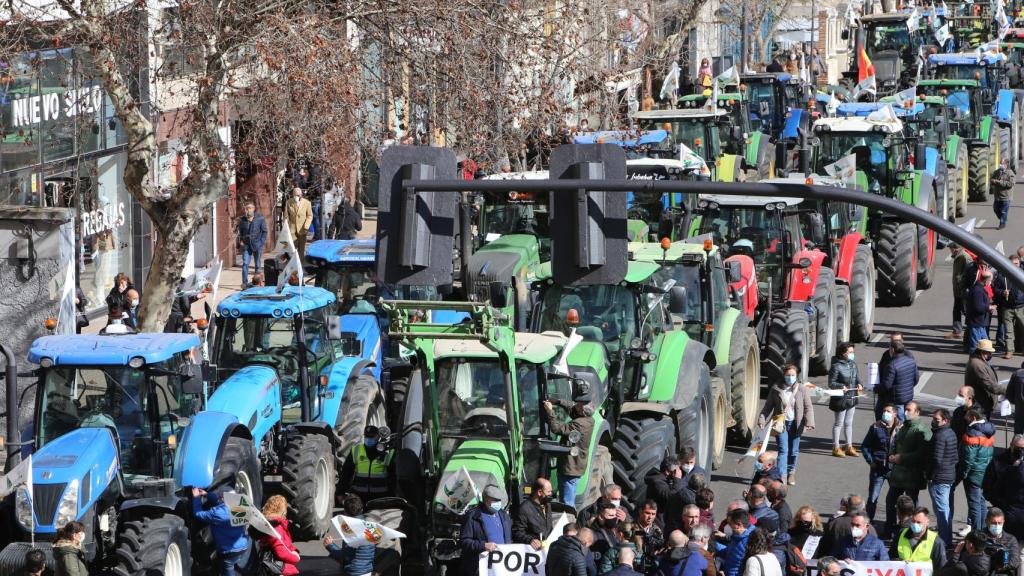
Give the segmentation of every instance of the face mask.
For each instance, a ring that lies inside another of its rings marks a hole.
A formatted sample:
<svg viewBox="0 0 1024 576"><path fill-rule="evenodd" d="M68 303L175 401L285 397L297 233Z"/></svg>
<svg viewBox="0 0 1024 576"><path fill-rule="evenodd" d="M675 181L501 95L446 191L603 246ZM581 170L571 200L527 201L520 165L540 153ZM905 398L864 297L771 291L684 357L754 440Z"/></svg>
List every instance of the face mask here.
<svg viewBox="0 0 1024 576"><path fill-rule="evenodd" d="M753 465L754 471L757 472L761 472L763 469L763 464L759 461L755 461Z"/></svg>
<svg viewBox="0 0 1024 576"><path fill-rule="evenodd" d="M888 412L883 412L882 415L882 421L887 424L891 423L892 422L894 418L892 413Z"/></svg>
<svg viewBox="0 0 1024 576"><path fill-rule="evenodd" d="M846 355L846 359L851 362L855 361L855 353L851 352Z"/></svg>
<svg viewBox="0 0 1024 576"><path fill-rule="evenodd" d="M610 502L615 509L619 508L621 503L621 500L617 499L615 500L610 500Z"/></svg>
<svg viewBox="0 0 1024 576"><path fill-rule="evenodd" d="M686 474L690 473L693 469L695 465L693 464L684 464L680 466L684 473L685 474Z"/></svg>
<svg viewBox="0 0 1024 576"><path fill-rule="evenodd" d="M1003 525L990 525L988 528L990 533L994 536L1000 536L1003 531Z"/></svg>
<svg viewBox="0 0 1024 576"><path fill-rule="evenodd" d="M492 511L496 512L500 511L502 507L502 503L499 501L493 501L495 502L491 502L489 506Z"/></svg>
<svg viewBox="0 0 1024 576"><path fill-rule="evenodd" d="M786 375L784 378L786 384L791 386L796 383L797 379L795 375Z"/></svg>
<svg viewBox="0 0 1024 576"><path fill-rule="evenodd" d="M372 448L376 447L378 443L378 439L373 439L367 438L365 439L364 440L364 445L368 448Z"/></svg>
<svg viewBox="0 0 1024 576"><path fill-rule="evenodd" d="M618 518L612 518L610 519L603 519L601 523L603 527L607 529L611 529L615 528L618 524Z"/></svg>
<svg viewBox="0 0 1024 576"><path fill-rule="evenodd" d="M855 539L859 539L863 537L864 535L864 529L862 528L857 527L853 527L851 531L852 535Z"/></svg>
<svg viewBox="0 0 1024 576"><path fill-rule="evenodd" d="M934 430L939 429L937 428L941 427L941 424L933 420L931 424L931 428Z"/></svg>
<svg viewBox="0 0 1024 576"><path fill-rule="evenodd" d="M966 398L962 396L958 395L955 399L954 398L956 406L964 406L966 402Z"/></svg>
<svg viewBox="0 0 1024 576"><path fill-rule="evenodd" d="M910 528L913 533L915 534L919 534L924 531L924 527L920 524L915 522L910 524Z"/></svg>
<svg viewBox="0 0 1024 576"><path fill-rule="evenodd" d="M130 306L133 308L139 305L139 300L131 300L130 302Z"/></svg>
<svg viewBox="0 0 1024 576"><path fill-rule="evenodd" d="M813 526L813 522L811 521L807 521L801 520L799 521L798 522L798 526L805 529L809 529Z"/></svg>

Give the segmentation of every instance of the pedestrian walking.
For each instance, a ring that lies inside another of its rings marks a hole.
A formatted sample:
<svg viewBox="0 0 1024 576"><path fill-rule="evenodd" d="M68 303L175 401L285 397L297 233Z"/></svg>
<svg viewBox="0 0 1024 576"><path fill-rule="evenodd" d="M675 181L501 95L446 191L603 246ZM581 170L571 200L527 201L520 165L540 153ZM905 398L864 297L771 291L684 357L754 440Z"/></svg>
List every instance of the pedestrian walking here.
<svg viewBox="0 0 1024 576"><path fill-rule="evenodd" d="M716 543L716 556L721 559L722 571L725 576L741 576L744 571L744 562L749 539L754 531L751 527L751 517L748 511L738 508L728 512L725 521L731 532L726 543ZM770 553L771 540L764 534L762 544L764 551Z"/></svg>
<svg viewBox="0 0 1024 576"><path fill-rule="evenodd" d="M862 443L861 449L864 457L869 466L869 488L866 509L869 520L873 521L877 510L877 503L881 495L881 490L891 471L891 464L888 460L893 438L900 425L896 408L890 404L883 407L881 414L881 418L870 427Z"/></svg>
<svg viewBox="0 0 1024 576"><path fill-rule="evenodd" d="M1011 441L1010 448L995 455L985 473L983 484L983 492L986 499L1005 513L1005 531L1020 540L1024 537L1024 435L1016 434Z"/></svg>
<svg viewBox="0 0 1024 576"><path fill-rule="evenodd" d="M800 507L795 513L789 532L792 544L799 549L803 550L809 537L822 537L824 533L822 524L819 515L813 507L805 505ZM815 548L815 554L811 554L809 558L814 558L818 556L816 553L820 547Z"/></svg>
<svg viewBox="0 0 1024 576"><path fill-rule="evenodd" d="M965 312L964 294L970 289L970 285L965 285L963 280L965 270L971 262L971 257L962 247L952 242L949 246L953 263L952 283L953 293L953 314L952 332L943 337L950 340L962 341L964 336L962 320Z"/></svg>
<svg viewBox="0 0 1024 576"><path fill-rule="evenodd" d="M507 512L503 509L507 496L504 489L494 484L489 484L484 488L481 502L470 510L466 517L461 533L461 574L472 575L478 574L478 557L482 552L496 550L498 545L512 543L512 521Z"/></svg>
<svg viewBox="0 0 1024 576"><path fill-rule="evenodd" d="M972 388L975 395L974 399L987 417L992 414L996 397L1006 391L1000 382L996 373L990 362L995 350L993 343L987 339L982 339L977 344L977 349L972 352L966 364L964 376L964 385Z"/></svg>
<svg viewBox="0 0 1024 576"><path fill-rule="evenodd" d="M357 205L358 203L355 198L350 198L346 195L341 197L339 204L331 219L330 225L328 229L328 237L332 239L345 240L350 240L355 238L357 232L362 230L362 219Z"/></svg>
<svg viewBox="0 0 1024 576"><path fill-rule="evenodd" d="M85 561L85 555L82 547L86 534L86 526L78 521L69 521L57 530L52 550L55 564L55 576L88 576L89 573Z"/></svg>
<svg viewBox="0 0 1024 576"><path fill-rule="evenodd" d="M921 419L918 404L914 400L905 406L906 419L894 436L892 442L891 453L888 459L892 467L888 480L889 488L886 499L887 534L894 534L895 526L895 508L896 498L901 495L908 495L917 505L919 492L927 486L926 469L931 457L929 444L932 436L930 428L925 427Z"/></svg>
<svg viewBox="0 0 1024 576"><path fill-rule="evenodd" d="M880 363L880 377L878 386L882 396L895 406L897 410L897 415L901 423L906 419L903 408L906 404L914 399L914 391L919 379L919 371L916 361L913 356L908 353L902 338L891 340L888 360Z"/></svg>
<svg viewBox="0 0 1024 576"><path fill-rule="evenodd" d="M41 550L33 548L24 554L24 565L19 571L15 573L15 576L49 576L53 574L48 568L46 561L46 554ZM713 574L707 576L714 576Z"/></svg>
<svg viewBox="0 0 1024 576"><path fill-rule="evenodd" d="M330 557L338 563L341 569L341 576L364 576L373 573L375 560L376 547L371 544L356 546L351 546L343 542L339 547L329 534L323 538L322 542ZM356 494L348 494L342 502L342 508L345 515L353 518L364 519L362 500Z"/></svg>
<svg viewBox="0 0 1024 576"><path fill-rule="evenodd" d="M351 448L339 474L339 485L343 493L350 492L360 497L363 502L387 496L394 493L392 469L395 451L388 446L388 438L383 437L381 429L373 425L368 425L364 428L363 441Z"/></svg>
<svg viewBox="0 0 1024 576"><path fill-rule="evenodd" d="M287 501L282 495L273 495L263 504L262 513L277 533L277 537L265 534L260 537L259 543L261 550L270 552L274 559L282 564L282 576L294 576L300 573L297 565L302 558L293 542L289 527L289 522L287 518Z"/></svg>
<svg viewBox="0 0 1024 576"><path fill-rule="evenodd" d="M968 353L974 353L980 341L988 339L988 331L991 315L994 309L989 291L993 273L988 269L982 269L979 278L970 288L965 300L968 336Z"/></svg>
<svg viewBox="0 0 1024 576"><path fill-rule="evenodd" d="M249 287L249 269L250 261L254 263L255 274L260 274L262 270L262 254L268 235L268 229L262 214L257 213L255 203L251 200L247 200L244 206L244 215L239 218L236 224L236 244L242 255L242 287Z"/></svg>
<svg viewBox="0 0 1024 576"><path fill-rule="evenodd" d="M855 412L858 401L857 395L863 390L859 376L859 372L855 359L855 352L853 344L848 342L843 342L837 348L836 356L833 360L829 371L828 386L830 390L842 390L844 394L830 398L828 407L836 414L832 432L833 449L832 453L833 457L860 456L859 452L854 448L852 432ZM845 438L845 449L841 442Z"/></svg>
<svg viewBox="0 0 1024 576"><path fill-rule="evenodd" d="M993 280L994 290L1000 297L1002 304L1002 309L1000 313L1000 323L1005 332L1005 344L1004 359L1012 359L1015 352L1016 343L1024 338L1024 290L1008 279L1005 275L1000 273ZM1020 267L1021 259L1016 254L1012 254L1009 261L1016 267Z"/></svg>
<svg viewBox="0 0 1024 576"><path fill-rule="evenodd" d="M294 181L296 187L302 189L303 195L310 203L312 220L309 226L309 230L313 235L314 240L322 239L323 235L323 229L321 215L322 200L323 192L318 175L315 175L312 167L304 162L299 165L299 171ZM301 251L299 255L305 255Z"/></svg>
<svg viewBox="0 0 1024 576"><path fill-rule="evenodd" d="M993 210L999 221L998 229L1000 230L1005 228L1012 197L1012 192L1015 181L1015 175L1013 171L1010 167L1009 158L1003 157L997 170L993 172L990 178L990 187L994 197Z"/></svg>
<svg viewBox="0 0 1024 576"><path fill-rule="evenodd" d="M824 60L820 57L816 48L812 48L811 53L811 67L812 79L815 84L819 84L823 81L827 81L827 77L828 73L827 69L827 65Z"/></svg>
<svg viewBox="0 0 1024 576"><path fill-rule="evenodd" d="M109 311L116 307L123 311L128 307L128 296L127 291L134 287L130 278L125 273L118 273L115 277L114 285L109 292L106 298L106 303Z"/></svg>
<svg viewBox="0 0 1024 576"><path fill-rule="evenodd" d="M219 566L219 571L222 576L232 576L236 575L236 569L250 547L251 542L246 533L246 525L236 526L232 524L232 516L227 506L223 501L220 494L216 492L210 492L197 488L192 488L192 500L193 516L198 522L209 526L211 534L217 554Z"/></svg>
<svg viewBox="0 0 1024 576"><path fill-rule="evenodd" d="M795 485L801 438L804 432L813 430L815 426L813 407L806 383L798 382L798 369L793 363L783 368L783 382L777 383L770 388L768 397L759 415L758 424L762 429L770 420L777 437L779 458L778 463L780 475L784 476L789 485ZM778 425L774 416L780 416Z"/></svg>
<svg viewBox="0 0 1024 576"><path fill-rule="evenodd" d="M958 443L955 432L950 425L950 413L942 408L933 411L932 422L931 458L928 467L928 492L933 504L936 520L937 532L944 542L952 542L952 488L956 481L957 464L961 459L958 453Z"/></svg>
<svg viewBox="0 0 1024 576"><path fill-rule="evenodd" d="M794 76L799 76L800 72L799 63L797 59L797 54L794 52L790 52L786 61L784 65L785 72L790 74Z"/></svg>
<svg viewBox="0 0 1024 576"><path fill-rule="evenodd" d="M551 532L553 527L552 513L550 503L553 497L553 489L549 480L540 476L533 482L530 497L520 503L513 518L512 531L514 543L529 544L536 550L541 550L542 542L547 539Z"/></svg>
<svg viewBox="0 0 1024 576"><path fill-rule="evenodd" d="M745 551L743 576L783 576L782 567L772 549L772 538L769 531L759 527L755 529L749 538Z"/></svg>
<svg viewBox="0 0 1024 576"><path fill-rule="evenodd" d="M996 507L990 507L986 515L986 535L994 548L1004 550L1005 554L1000 556L1000 560L993 568L993 573L1008 576L1016 576L1021 565L1021 547L1016 537L1004 531L1005 516L1002 510Z"/></svg>
<svg viewBox="0 0 1024 576"><path fill-rule="evenodd" d="M834 556L845 561L889 561L889 556L887 550L880 539L869 531L870 521L864 511L858 511L851 514L851 534L837 543L837 549L833 552Z"/></svg>
<svg viewBox="0 0 1024 576"><path fill-rule="evenodd" d="M292 197L287 201L285 209L285 219L291 232L294 245L300 259L304 259L307 236L313 221L313 211L309 200L303 198L303 189L296 186L292 191Z"/></svg>
<svg viewBox="0 0 1024 576"><path fill-rule="evenodd" d="M668 549L667 553L663 555L658 564L658 576L714 576L714 571L709 575L707 572L709 565L707 558L701 554L699 549L689 546L685 535L680 531L676 530L669 534ZM704 531L709 534L705 526ZM712 560L710 566L714 565Z"/></svg>
<svg viewBox="0 0 1024 576"><path fill-rule="evenodd" d="M961 443L957 472L964 485L968 503L968 519L972 530L981 530L984 526L985 515L987 506L983 492L984 476L992 460L994 452L995 428L985 417L981 410L973 408L967 412L968 426Z"/></svg>
<svg viewBox="0 0 1024 576"><path fill-rule="evenodd" d="M1008 382L1005 393L1005 398L1013 404L1014 410L1013 416L1014 420L1014 434L1020 434L1024 433L1024 363L1021 368L1015 371Z"/></svg>
<svg viewBox="0 0 1024 576"><path fill-rule="evenodd" d="M560 458L559 477L559 493L562 503L576 507L576 489L579 478L589 472L589 459L585 442L580 443L580 439L589 439L595 425L592 408L588 405L591 400L590 391L576 390L571 403L558 399L557 404L569 411L570 422L563 422L555 417L554 404L546 399L542 405L552 433L563 438L561 442L571 450Z"/></svg>
<svg viewBox="0 0 1024 576"><path fill-rule="evenodd" d="M900 531L893 541L892 546L889 551L890 558L896 558L905 562L926 562L931 561L934 572L946 564L945 544L935 531L929 529L929 510L923 506L914 510L910 526Z"/></svg>
<svg viewBox="0 0 1024 576"><path fill-rule="evenodd" d="M550 547L545 564L545 574L563 574L567 576L594 576L588 573L589 548L593 541L593 535L591 530L587 528L578 528L575 523L567 524L563 533Z"/></svg>

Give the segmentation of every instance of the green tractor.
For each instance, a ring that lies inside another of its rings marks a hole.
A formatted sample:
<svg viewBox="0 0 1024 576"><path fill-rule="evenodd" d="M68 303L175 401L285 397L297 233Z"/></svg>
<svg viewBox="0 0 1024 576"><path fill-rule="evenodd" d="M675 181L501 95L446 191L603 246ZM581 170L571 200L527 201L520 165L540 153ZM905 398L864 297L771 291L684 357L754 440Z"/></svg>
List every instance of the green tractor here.
<svg viewBox="0 0 1024 576"><path fill-rule="evenodd" d="M848 72L844 74L851 87L856 84L858 71L858 57L862 48L872 63L875 71L876 81L876 92L878 96L890 95L915 85L920 76L921 70L919 54L927 40L925 32L927 25L922 22L913 32L907 24L912 17L912 11L904 10L899 12L863 15L859 18L860 28L853 30L856 34L853 49L851 53L851 65Z"/></svg>
<svg viewBox="0 0 1024 576"><path fill-rule="evenodd" d="M708 239L697 238L670 243L630 243L629 250L633 260L660 264L677 286L686 289L685 308L681 314L673 314L672 319L694 340L700 341L714 351L717 365L714 372L726 385L724 394L715 395L715 432L713 442L713 454L720 454L726 440L721 432L731 420L731 429L741 444L748 441L756 425L760 387L760 348L755 332L750 326L750 319L754 311L740 309L736 303L757 303L756 286L744 285L739 263L724 259L719 248Z"/></svg>
<svg viewBox="0 0 1024 576"><path fill-rule="evenodd" d="M776 145L768 132L754 125L750 97L745 85L730 86L732 91L718 93L715 107L726 111L726 120L719 128L725 154L740 156L742 169L754 172L746 174L747 180L763 180L774 176L777 164ZM683 109L692 109L705 106L709 96L696 94L683 96L678 99L677 107Z"/></svg>

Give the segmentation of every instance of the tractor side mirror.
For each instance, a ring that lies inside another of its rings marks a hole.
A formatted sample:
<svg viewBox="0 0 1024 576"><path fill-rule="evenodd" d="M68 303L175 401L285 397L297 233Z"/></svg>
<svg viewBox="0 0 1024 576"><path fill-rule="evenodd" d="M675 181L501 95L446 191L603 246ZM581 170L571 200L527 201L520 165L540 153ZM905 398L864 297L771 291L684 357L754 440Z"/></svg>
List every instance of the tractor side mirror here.
<svg viewBox="0 0 1024 576"><path fill-rule="evenodd" d="M670 288L669 297L669 308L671 313L676 314L681 314L687 309L687 289L682 286L674 286Z"/></svg>
<svg viewBox="0 0 1024 576"><path fill-rule="evenodd" d="M915 146L914 170L926 170L926 145L922 142L919 141Z"/></svg>
<svg viewBox="0 0 1024 576"><path fill-rule="evenodd" d="M728 261L725 270L727 280L730 282L734 282L739 281L742 277L742 268L740 262L736 261Z"/></svg>
<svg viewBox="0 0 1024 576"><path fill-rule="evenodd" d="M332 340L339 340L342 338L341 323L341 316L337 315L328 316L328 337Z"/></svg>
<svg viewBox="0 0 1024 576"><path fill-rule="evenodd" d="M498 281L489 282L488 289L488 296L491 306L497 308L504 308L508 305L507 290L507 286L505 283Z"/></svg>
<svg viewBox="0 0 1024 576"><path fill-rule="evenodd" d="M844 40L848 40L849 38L849 30L844 28L841 32L841 39Z"/></svg>
<svg viewBox="0 0 1024 576"><path fill-rule="evenodd" d="M203 369L200 365L188 364L182 369L180 374L182 378L182 392L185 394L197 395L203 393L204 382Z"/></svg>
<svg viewBox="0 0 1024 576"><path fill-rule="evenodd" d="M733 126L731 129L731 139L734 141L740 141L744 140L744 136L743 132L742 127L738 126Z"/></svg>

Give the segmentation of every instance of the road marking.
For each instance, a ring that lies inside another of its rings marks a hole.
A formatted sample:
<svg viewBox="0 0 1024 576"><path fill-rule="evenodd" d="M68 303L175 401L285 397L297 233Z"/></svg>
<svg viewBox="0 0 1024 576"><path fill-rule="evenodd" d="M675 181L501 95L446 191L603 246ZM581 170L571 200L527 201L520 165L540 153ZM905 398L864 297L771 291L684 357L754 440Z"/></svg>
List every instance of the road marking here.
<svg viewBox="0 0 1024 576"><path fill-rule="evenodd" d="M921 295L924 291L923 289L918 289L920 290L917 290L915 295L915 299Z"/></svg>
<svg viewBox="0 0 1024 576"><path fill-rule="evenodd" d="M925 371L920 374L918 383L914 389L915 396L921 393L924 387L931 377L933 373L929 371Z"/></svg>
<svg viewBox="0 0 1024 576"><path fill-rule="evenodd" d="M984 224L987 221L984 219L979 219L976 225L977 228L981 228Z"/></svg>
<svg viewBox="0 0 1024 576"><path fill-rule="evenodd" d="M885 334L880 332L876 332L872 337L871 336L870 343L877 343L881 341L885 336Z"/></svg>

